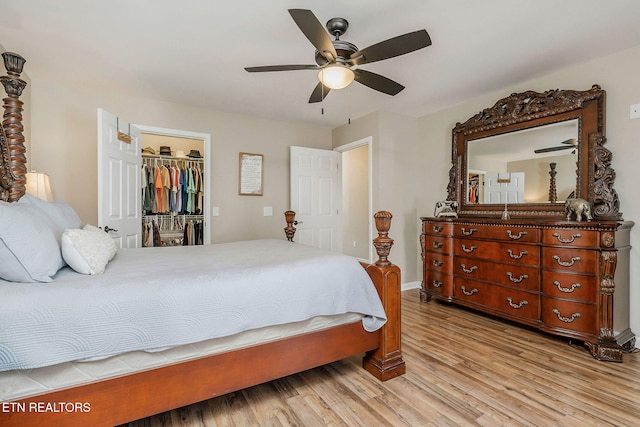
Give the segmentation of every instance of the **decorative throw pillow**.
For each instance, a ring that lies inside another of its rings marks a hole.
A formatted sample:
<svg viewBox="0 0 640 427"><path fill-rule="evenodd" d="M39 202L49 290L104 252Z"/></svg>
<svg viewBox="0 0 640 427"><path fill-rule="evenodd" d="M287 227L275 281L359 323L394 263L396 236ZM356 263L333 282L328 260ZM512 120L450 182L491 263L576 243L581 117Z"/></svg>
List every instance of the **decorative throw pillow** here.
<svg viewBox="0 0 640 427"><path fill-rule="evenodd" d="M61 239L62 255L67 264L77 272L83 274L100 274L104 273L107 263L116 255L117 248L112 238L102 230L97 227L90 225L85 225L84 229L71 229L64 232Z"/></svg>
<svg viewBox="0 0 640 427"><path fill-rule="evenodd" d="M10 281L23 282L50 282L58 270L64 266L59 245L54 232L56 226L42 210L28 204L15 203L3 204L0 207L0 278Z"/></svg>

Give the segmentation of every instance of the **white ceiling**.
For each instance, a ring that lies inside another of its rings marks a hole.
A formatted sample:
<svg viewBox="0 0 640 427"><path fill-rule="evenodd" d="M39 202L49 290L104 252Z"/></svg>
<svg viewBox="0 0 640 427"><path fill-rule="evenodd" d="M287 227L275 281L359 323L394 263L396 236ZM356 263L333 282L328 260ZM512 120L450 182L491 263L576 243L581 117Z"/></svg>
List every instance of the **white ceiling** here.
<svg viewBox="0 0 640 427"><path fill-rule="evenodd" d="M558 69L640 44L640 0L397 0L239 0L222 2L211 0L53 0L2 0L0 7L0 42L6 49L20 54L28 60L24 71L33 79L54 79L86 86L104 87L149 98L283 120L296 120L334 127L379 109L418 117L480 95L535 78ZM268 73L246 73L244 66L314 63L314 48L302 34L286 10L290 8L311 9L322 24L336 16L348 19L350 28L342 38L362 48L392 37L424 28L428 31L434 45L409 54L361 67L400 82L407 88L394 98L355 83L348 88L330 93L322 105L306 103L318 80L314 71L295 71Z"/></svg>

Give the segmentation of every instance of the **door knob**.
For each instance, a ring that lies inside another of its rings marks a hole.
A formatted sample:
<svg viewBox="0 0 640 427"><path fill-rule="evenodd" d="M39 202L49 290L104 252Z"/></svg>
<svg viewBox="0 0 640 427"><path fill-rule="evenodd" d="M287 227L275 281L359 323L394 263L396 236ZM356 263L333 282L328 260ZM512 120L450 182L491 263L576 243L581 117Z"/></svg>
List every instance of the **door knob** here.
<svg viewBox="0 0 640 427"><path fill-rule="evenodd" d="M103 230L107 233L111 231L118 232L118 230L113 228L111 228L108 226L104 226Z"/></svg>

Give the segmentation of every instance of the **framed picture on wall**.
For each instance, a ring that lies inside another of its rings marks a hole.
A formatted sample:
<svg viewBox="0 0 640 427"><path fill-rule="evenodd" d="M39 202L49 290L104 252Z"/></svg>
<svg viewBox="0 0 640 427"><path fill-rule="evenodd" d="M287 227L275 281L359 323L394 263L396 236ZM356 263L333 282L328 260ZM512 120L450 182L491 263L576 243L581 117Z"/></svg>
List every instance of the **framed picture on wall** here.
<svg viewBox="0 0 640 427"><path fill-rule="evenodd" d="M239 152L239 195L262 196L263 194L263 155L259 154L247 153Z"/></svg>

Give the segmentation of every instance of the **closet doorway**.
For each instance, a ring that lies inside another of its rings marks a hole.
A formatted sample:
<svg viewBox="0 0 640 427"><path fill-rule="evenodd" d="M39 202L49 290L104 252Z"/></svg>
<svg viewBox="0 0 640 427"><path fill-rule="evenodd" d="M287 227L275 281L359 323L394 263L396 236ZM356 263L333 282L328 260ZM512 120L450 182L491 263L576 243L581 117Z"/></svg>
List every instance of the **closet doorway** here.
<svg viewBox="0 0 640 427"><path fill-rule="evenodd" d="M211 244L211 232L209 219L211 202L210 181L210 134L140 125L134 125L141 130L142 163L148 166L154 166L158 164L171 167L176 166L184 170L191 170L198 173L201 181L198 185L201 190L201 196L196 192L188 206L185 198L181 207L166 206L159 212L143 208L142 222L143 236L141 240L143 247L152 246L153 239L144 240L145 228L158 231L158 237L164 246ZM184 233L185 229L189 229L192 233Z"/></svg>

